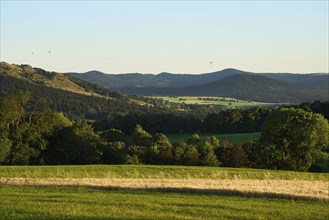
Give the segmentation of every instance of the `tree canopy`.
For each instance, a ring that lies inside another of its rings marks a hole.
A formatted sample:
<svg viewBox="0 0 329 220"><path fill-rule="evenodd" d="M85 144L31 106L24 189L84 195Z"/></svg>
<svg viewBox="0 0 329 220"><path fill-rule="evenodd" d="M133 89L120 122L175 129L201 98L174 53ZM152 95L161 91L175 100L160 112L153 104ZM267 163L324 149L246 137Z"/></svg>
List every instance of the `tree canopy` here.
<svg viewBox="0 0 329 220"><path fill-rule="evenodd" d="M329 144L329 127L328 122L322 115L310 112L307 112L301 109L289 108L284 108L272 112L265 121L260 140L261 152L262 150L263 163L267 168L283 169L287 169L299 171L307 171L317 156L323 154L323 149L328 148Z"/></svg>

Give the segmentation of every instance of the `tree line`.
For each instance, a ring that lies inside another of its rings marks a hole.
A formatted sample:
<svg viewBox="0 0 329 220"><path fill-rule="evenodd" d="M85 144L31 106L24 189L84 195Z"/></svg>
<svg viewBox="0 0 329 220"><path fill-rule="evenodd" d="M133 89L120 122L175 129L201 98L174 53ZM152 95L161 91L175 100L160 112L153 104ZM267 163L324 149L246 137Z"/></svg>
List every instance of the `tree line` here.
<svg viewBox="0 0 329 220"><path fill-rule="evenodd" d="M269 108L252 107L254 108L240 109L224 109L204 115L204 113L200 114L196 112L182 114L163 112L157 112L118 114L114 114L104 120L99 120L95 122L93 126L95 130L100 131L113 128L118 129L130 135L134 130L136 124L140 124L143 128L153 134L156 133L176 133L180 132L193 133L203 132L210 133L243 133L260 132L263 127L265 120L271 112L276 110ZM292 107L305 110L304 111L321 114L325 119L329 120L329 102L324 102L316 101L313 103L303 103Z"/></svg>
<svg viewBox="0 0 329 220"><path fill-rule="evenodd" d="M48 106L44 104L45 100L32 98L29 92L18 91L7 95L0 99L0 164L16 165L65 164L168 164L204 166L245 167L276 169L284 169L300 171L329 171L329 127L328 122L322 115L298 108L284 108L276 110L269 110L255 109L240 111L233 109L218 114L207 116L200 126L211 122L213 126L218 122L221 126L215 127L209 127L207 131L219 131L216 129L233 129L225 131L237 131L250 123L249 129L261 129L261 139L240 145L221 141L215 136L202 138L196 133L185 141L173 145L165 135L159 131L157 127L166 121L179 122L178 118L170 119L173 115L169 115L162 122L154 119L152 132L133 120L132 130L104 127L96 131L91 124L84 120L70 120L61 113L52 111ZM244 118L242 125L237 119ZM231 125L222 126L230 121ZM249 121L245 118L255 118ZM223 123L219 121L225 119ZM149 124L147 128L152 128Z"/></svg>
<svg viewBox="0 0 329 220"><path fill-rule="evenodd" d="M266 109L255 107L256 108L244 109L229 109L223 110L217 113L211 113L204 117L206 118L201 118L188 114L183 115L171 113L156 113L140 114L114 115L106 120L97 121L94 125L95 129L99 131L112 128L121 130L129 134L133 132L136 124L140 124L143 128L152 133L174 133L181 132L196 133L200 132L215 133L236 133L259 132L261 129L266 117L273 109Z"/></svg>

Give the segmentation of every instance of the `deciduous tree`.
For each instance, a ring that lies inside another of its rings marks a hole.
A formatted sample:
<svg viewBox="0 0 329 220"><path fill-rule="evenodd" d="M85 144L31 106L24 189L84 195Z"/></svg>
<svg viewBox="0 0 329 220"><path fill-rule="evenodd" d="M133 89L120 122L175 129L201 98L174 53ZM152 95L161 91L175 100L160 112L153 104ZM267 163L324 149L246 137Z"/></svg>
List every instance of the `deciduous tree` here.
<svg viewBox="0 0 329 220"><path fill-rule="evenodd" d="M322 115L304 111L304 110L292 108L282 108L282 109L272 112L265 122L260 139L261 153L263 164L269 168L294 170L299 171L307 171L315 159L317 155L321 154L322 149L326 148L329 144L329 127L328 122Z"/></svg>

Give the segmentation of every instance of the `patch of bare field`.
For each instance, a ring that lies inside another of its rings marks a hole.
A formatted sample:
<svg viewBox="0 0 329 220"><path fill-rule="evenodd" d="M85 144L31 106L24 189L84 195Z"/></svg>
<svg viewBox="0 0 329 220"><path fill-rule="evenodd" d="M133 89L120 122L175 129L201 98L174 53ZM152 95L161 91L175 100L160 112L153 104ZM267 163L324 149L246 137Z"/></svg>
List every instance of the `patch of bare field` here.
<svg viewBox="0 0 329 220"><path fill-rule="evenodd" d="M0 178L0 185L34 186L81 186L101 188L129 189L148 190L176 191L183 192L193 192L206 193L225 194L246 195L266 197L283 197L301 199L324 200L329 201L329 181L323 181L289 180L260 180L256 179L252 180L244 179L226 179L222 180L206 179L153 179L131 178L41 178Z"/></svg>

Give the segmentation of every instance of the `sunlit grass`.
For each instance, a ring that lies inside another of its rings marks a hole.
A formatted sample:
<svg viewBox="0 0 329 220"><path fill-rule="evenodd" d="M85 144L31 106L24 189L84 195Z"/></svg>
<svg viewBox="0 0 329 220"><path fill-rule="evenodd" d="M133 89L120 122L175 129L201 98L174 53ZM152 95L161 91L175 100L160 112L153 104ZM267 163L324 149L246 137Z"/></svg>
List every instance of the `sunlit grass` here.
<svg viewBox="0 0 329 220"><path fill-rule="evenodd" d="M306 173L287 171L275 171L252 169L242 169L207 167L165 166L139 165L89 165L85 166L0 166L0 184L7 185L16 185L20 186L29 185L39 185L87 186L107 188L148 189L176 190L181 191L187 190L208 192L209 190L217 193L236 194L256 194L259 196L270 196L329 200L329 174L313 173Z"/></svg>
<svg viewBox="0 0 329 220"><path fill-rule="evenodd" d="M0 166L0 177L44 178L150 178L155 179L159 178L182 179L190 178L207 179L261 179L303 180L318 180L329 181L329 173L317 173L299 172L287 171L269 170L242 168L203 167L199 166L172 166L136 165L74 165L66 166L60 165L62 166Z"/></svg>
<svg viewBox="0 0 329 220"><path fill-rule="evenodd" d="M297 219L328 219L328 201L321 200L328 198L329 174L317 173L304 173L288 171L276 171L252 169L242 169L207 167L166 166L136 165L88 165L86 166L0 166L0 203L0 219Z"/></svg>
<svg viewBox="0 0 329 220"><path fill-rule="evenodd" d="M1 198L1 203L0 207L1 219L329 219L328 203L319 201L309 201L271 198L255 198L236 196L224 196L208 194L147 191L93 189L82 187L25 187L3 186L0 188Z"/></svg>

